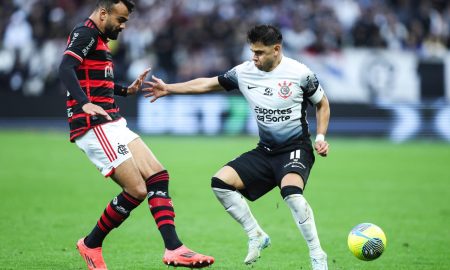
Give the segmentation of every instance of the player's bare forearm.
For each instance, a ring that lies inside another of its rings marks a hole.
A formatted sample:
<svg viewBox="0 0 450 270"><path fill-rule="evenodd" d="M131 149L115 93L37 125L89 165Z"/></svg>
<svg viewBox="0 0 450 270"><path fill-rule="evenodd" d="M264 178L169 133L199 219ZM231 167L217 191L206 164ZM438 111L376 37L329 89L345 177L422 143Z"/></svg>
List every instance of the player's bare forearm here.
<svg viewBox="0 0 450 270"><path fill-rule="evenodd" d="M153 81L145 82L148 87L141 90L148 93L143 96L148 97L152 97L151 103L159 98L167 95L174 94L200 94L223 89L220 85L217 77L207 78L199 78L184 82L179 83L167 84L161 79L154 76L152 76Z"/></svg>
<svg viewBox="0 0 450 270"><path fill-rule="evenodd" d="M328 100L324 94L322 99L316 106L317 129L317 135L315 141L314 147L316 151L319 155L324 157L328 155L329 148L329 144L325 139L325 135L327 131L329 122L330 114L330 109Z"/></svg>
<svg viewBox="0 0 450 270"><path fill-rule="evenodd" d="M324 95L322 99L316 106L316 110L317 130L317 134L320 134L325 135L327 131L330 117L330 108L328 100L326 96Z"/></svg>
<svg viewBox="0 0 450 270"><path fill-rule="evenodd" d="M217 77L213 77L211 78L199 78L191 80L186 82L170 84L167 84L167 89L170 94L199 94L208 92L213 91L221 90L222 89L218 81Z"/></svg>

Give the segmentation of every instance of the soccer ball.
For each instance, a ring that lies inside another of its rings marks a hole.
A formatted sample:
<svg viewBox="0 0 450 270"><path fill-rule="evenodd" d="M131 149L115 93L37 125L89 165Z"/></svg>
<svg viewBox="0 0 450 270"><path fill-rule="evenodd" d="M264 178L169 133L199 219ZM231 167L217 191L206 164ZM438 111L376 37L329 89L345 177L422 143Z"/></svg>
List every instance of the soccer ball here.
<svg viewBox="0 0 450 270"><path fill-rule="evenodd" d="M357 258L365 261L369 261L374 260L381 256L386 247L387 242L386 237L384 233L381 228L374 224L368 223L361 223L354 227L351 231L348 236L348 246L350 250Z"/></svg>

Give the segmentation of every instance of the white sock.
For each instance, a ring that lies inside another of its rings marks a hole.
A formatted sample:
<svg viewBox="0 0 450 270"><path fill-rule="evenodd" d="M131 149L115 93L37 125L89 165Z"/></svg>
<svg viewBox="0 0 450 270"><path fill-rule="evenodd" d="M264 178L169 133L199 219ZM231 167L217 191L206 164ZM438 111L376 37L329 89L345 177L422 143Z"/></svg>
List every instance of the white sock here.
<svg viewBox="0 0 450 270"><path fill-rule="evenodd" d="M252 214L246 201L239 192L226 189L216 188L212 188L216 196L225 209L243 228L246 232L249 237L257 235L258 231L262 231L256 220Z"/></svg>
<svg viewBox="0 0 450 270"><path fill-rule="evenodd" d="M322 248L321 248L312 210L305 198L300 194L293 194L284 198L285 201L290 209L298 228L299 228L309 248L311 257L320 256L323 252Z"/></svg>

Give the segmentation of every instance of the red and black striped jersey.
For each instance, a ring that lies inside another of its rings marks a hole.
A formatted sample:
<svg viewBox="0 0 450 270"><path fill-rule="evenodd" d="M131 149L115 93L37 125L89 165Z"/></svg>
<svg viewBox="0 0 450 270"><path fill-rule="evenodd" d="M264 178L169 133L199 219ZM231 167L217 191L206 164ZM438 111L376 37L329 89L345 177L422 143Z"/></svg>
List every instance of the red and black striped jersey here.
<svg viewBox="0 0 450 270"><path fill-rule="evenodd" d="M108 39L101 33L92 20L88 19L77 25L73 30L70 35L67 42L67 47L64 54L74 57L81 63L75 71L79 84L91 103L101 106L111 117L113 122L121 117L118 107L115 102L114 95L114 77L112 56L108 44ZM105 123L109 121L104 116L91 116L85 113L77 102L68 91L67 96L67 112L70 129L70 140L73 141L77 137L82 135L91 128L97 125Z"/></svg>

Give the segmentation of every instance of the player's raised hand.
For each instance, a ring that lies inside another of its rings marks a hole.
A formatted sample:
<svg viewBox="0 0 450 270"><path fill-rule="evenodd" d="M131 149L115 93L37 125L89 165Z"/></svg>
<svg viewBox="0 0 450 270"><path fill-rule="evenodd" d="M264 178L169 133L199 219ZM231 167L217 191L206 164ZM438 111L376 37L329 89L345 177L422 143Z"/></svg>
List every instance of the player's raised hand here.
<svg viewBox="0 0 450 270"><path fill-rule="evenodd" d="M86 113L93 116L98 115L104 116L107 120L112 120L112 119L106 111L101 107L92 103L87 103L82 106L82 110Z"/></svg>
<svg viewBox="0 0 450 270"><path fill-rule="evenodd" d="M316 141L314 147L316 151L320 156L325 157L327 156L329 149L329 144L324 140L318 140L320 141Z"/></svg>
<svg viewBox="0 0 450 270"><path fill-rule="evenodd" d="M149 97L153 97L150 102L154 102L155 101L159 98L168 95L169 93L167 85L165 84L163 80L153 75L152 76L153 81L148 81L144 82L148 87L142 89L143 92L147 92L148 93L143 96L147 98Z"/></svg>
<svg viewBox="0 0 450 270"><path fill-rule="evenodd" d="M127 91L127 95L132 95L137 93L141 87L145 79L149 72L150 72L151 68L148 68L143 71L132 84L128 87Z"/></svg>

